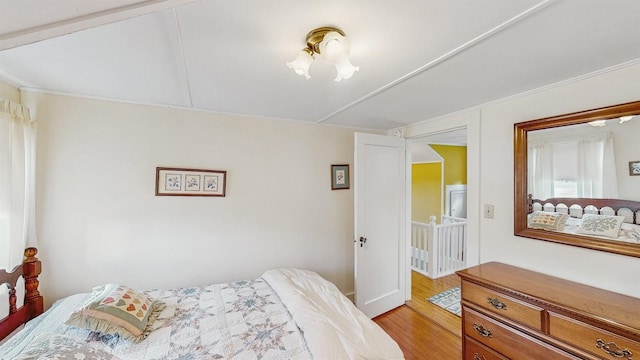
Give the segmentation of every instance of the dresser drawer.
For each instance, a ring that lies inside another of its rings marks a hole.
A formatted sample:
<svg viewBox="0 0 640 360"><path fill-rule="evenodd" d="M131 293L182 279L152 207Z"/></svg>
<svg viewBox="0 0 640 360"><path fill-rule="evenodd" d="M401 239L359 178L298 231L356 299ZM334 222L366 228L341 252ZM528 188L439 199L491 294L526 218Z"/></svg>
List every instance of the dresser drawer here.
<svg viewBox="0 0 640 360"><path fill-rule="evenodd" d="M511 327L471 309L465 306L463 309L463 326L465 334L482 344L509 358L521 360L529 359L536 360L543 359L547 360L554 359L579 359L567 353L542 342Z"/></svg>
<svg viewBox="0 0 640 360"><path fill-rule="evenodd" d="M553 312L549 312L549 334L567 343L583 349L605 359L640 359L640 343L616 334L612 333Z"/></svg>
<svg viewBox="0 0 640 360"><path fill-rule="evenodd" d="M471 338L467 336L465 339L465 347L464 360L508 360L508 358L504 357L496 352L481 344L477 342Z"/></svg>
<svg viewBox="0 0 640 360"><path fill-rule="evenodd" d="M542 331L542 327L543 309L503 294L497 293L470 282L462 281L462 298L496 314L518 322L534 329Z"/></svg>

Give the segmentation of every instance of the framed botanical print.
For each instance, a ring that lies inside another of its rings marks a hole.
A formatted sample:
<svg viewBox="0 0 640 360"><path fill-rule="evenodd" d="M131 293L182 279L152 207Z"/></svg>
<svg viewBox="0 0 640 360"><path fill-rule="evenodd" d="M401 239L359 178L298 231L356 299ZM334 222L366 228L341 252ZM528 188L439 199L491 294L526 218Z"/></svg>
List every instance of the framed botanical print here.
<svg viewBox="0 0 640 360"><path fill-rule="evenodd" d="M213 196L224 197L226 190L226 171L216 170L193 169L156 167L156 196Z"/></svg>
<svg viewBox="0 0 640 360"><path fill-rule="evenodd" d="M349 165L347 164L343 164L339 165L331 165L331 185L332 190L348 189L350 188Z"/></svg>

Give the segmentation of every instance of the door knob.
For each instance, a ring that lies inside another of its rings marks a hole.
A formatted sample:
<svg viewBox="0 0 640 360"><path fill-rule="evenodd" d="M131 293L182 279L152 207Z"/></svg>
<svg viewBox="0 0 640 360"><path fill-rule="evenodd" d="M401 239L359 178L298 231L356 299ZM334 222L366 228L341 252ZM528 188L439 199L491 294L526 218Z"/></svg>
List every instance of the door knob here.
<svg viewBox="0 0 640 360"><path fill-rule="evenodd" d="M364 237L360 237L359 242L360 240L360 245L362 248L365 242L366 244L367 239Z"/></svg>

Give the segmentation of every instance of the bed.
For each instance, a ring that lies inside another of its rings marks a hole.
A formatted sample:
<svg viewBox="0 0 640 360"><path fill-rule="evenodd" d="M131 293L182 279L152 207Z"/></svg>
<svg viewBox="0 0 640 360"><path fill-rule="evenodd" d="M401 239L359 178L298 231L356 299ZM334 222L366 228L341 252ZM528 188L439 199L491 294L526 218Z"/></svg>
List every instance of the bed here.
<svg viewBox="0 0 640 360"><path fill-rule="evenodd" d="M528 199L528 227L538 229L577 235L588 236L611 241L617 241L636 244L640 244L640 202L630 200L587 198L564 198L534 199L529 194Z"/></svg>
<svg viewBox="0 0 640 360"><path fill-rule="evenodd" d="M150 307L146 333L135 340L116 334L92 330L91 328L66 324L98 294L113 290L103 301L112 300L115 289L120 290L133 291L120 284L99 285L90 292L72 295L57 301L43 314L42 299L37 288L40 262L35 256L37 251L32 249L22 265L10 272L0 270L0 284L8 282L13 290L20 275L25 278L24 306L11 306L11 313L0 322L0 336L4 337L14 331L0 346L0 359L46 359L50 358L115 359L370 359L404 359L398 344L376 324L356 308L335 286L314 272L300 269L274 269L266 271L260 278L227 283L172 289L157 289L135 292ZM19 304L15 291L9 303ZM13 331L23 323L23 328Z"/></svg>

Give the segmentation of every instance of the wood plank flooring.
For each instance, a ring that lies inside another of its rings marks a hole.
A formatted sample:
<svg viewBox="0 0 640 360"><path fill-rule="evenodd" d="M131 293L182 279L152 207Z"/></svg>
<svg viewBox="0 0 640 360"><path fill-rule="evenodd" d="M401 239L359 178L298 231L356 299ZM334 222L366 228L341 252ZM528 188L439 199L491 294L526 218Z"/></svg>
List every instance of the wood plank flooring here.
<svg viewBox="0 0 640 360"><path fill-rule="evenodd" d="M448 289L461 285L460 278L455 274L436 279L431 279L417 272L412 271L412 297L411 301L407 302L407 306L420 313L446 329L460 337L461 335L461 318L442 308L432 304L427 299Z"/></svg>
<svg viewBox="0 0 640 360"><path fill-rule="evenodd" d="M462 358L461 339L461 318L427 301L428 298L460 284L460 280L457 274L433 280L412 270L412 300L405 305L372 319L377 323L399 344L407 360L416 359L435 359L442 360Z"/></svg>

